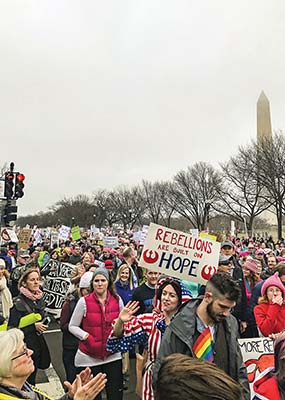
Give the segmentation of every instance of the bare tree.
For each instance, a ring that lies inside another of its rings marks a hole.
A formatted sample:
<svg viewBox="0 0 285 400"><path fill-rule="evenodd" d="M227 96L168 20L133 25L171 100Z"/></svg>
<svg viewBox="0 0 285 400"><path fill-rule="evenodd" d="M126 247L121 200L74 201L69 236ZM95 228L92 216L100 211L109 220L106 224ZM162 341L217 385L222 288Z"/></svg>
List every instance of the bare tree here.
<svg viewBox="0 0 285 400"><path fill-rule="evenodd" d="M95 212L95 208L93 204L91 199L87 196L81 194L74 197L68 198L64 198L53 205L49 208L56 216L59 223L68 225L77 224L83 227L89 227L93 220L93 215Z"/></svg>
<svg viewBox="0 0 285 400"><path fill-rule="evenodd" d="M142 219L145 212L146 206L144 197L142 193L142 189L138 186L136 186L131 188L121 187L116 190L111 192L109 197L110 205L111 203L115 209L116 206L118 219L123 225L124 229L131 228L135 225L136 222L141 222Z"/></svg>
<svg viewBox="0 0 285 400"><path fill-rule="evenodd" d="M269 201L269 197L265 194L264 186L258 178L257 167L254 157L248 155L248 153L256 154L254 147L251 146L244 149L240 149L237 155L232 157L228 162L221 164L222 172L222 183L219 187L219 191L220 200L212 206L220 213L229 216L236 220L242 222L246 221L249 234L252 234L253 223L255 218L269 208L272 203Z"/></svg>
<svg viewBox="0 0 285 400"><path fill-rule="evenodd" d="M10 168L8 162L4 162L0 167L0 177L4 177L5 173L6 172L10 170Z"/></svg>
<svg viewBox="0 0 285 400"><path fill-rule="evenodd" d="M144 196L146 204L146 215L150 220L151 222L158 223L162 215L162 210L164 201L165 201L163 193L164 185L160 182L156 182L152 183L146 180L143 180L142 185L142 195Z"/></svg>
<svg viewBox="0 0 285 400"><path fill-rule="evenodd" d="M121 219L118 214L118 209L116 204L113 200L113 192L105 190L99 190L94 193L93 203L95 207L95 211L96 219L95 217L96 224L100 229L103 225L106 220L110 227Z"/></svg>
<svg viewBox="0 0 285 400"><path fill-rule="evenodd" d="M260 143L254 143L253 146L255 151L250 154L255 161L257 166L257 175L260 182L265 188L265 193L268 197L269 201L272 201L275 211L277 219L278 231L278 238L282 239L282 214L285 210L285 156L284 158L285 150L285 139L282 132L274 133L273 139L265 139Z"/></svg>
<svg viewBox="0 0 285 400"><path fill-rule="evenodd" d="M181 215L190 221L193 227L204 230L211 213L212 208L218 200L218 190L221 183L221 175L210 164L203 162L198 162L185 171L181 171L175 175L173 184L170 187L170 194L174 209Z"/></svg>

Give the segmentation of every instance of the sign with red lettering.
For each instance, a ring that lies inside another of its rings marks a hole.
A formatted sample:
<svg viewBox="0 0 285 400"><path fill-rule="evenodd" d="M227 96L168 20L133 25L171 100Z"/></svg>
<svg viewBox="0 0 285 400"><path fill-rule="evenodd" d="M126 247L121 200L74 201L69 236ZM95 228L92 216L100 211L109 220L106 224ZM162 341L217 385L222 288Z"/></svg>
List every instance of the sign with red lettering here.
<svg viewBox="0 0 285 400"><path fill-rule="evenodd" d="M261 377L268 373L272 371L274 367L274 349L273 342L270 338L266 337L257 337L259 338L242 339L238 339L239 344L244 363L246 367L248 376L249 383L251 391L251 399L254 396L253 383Z"/></svg>
<svg viewBox="0 0 285 400"><path fill-rule="evenodd" d="M171 229L152 223L149 228L140 260L140 266L160 272L167 275L177 277L184 280L204 284L217 272L218 261L220 250L220 243L213 241L208 238L202 238Z"/></svg>

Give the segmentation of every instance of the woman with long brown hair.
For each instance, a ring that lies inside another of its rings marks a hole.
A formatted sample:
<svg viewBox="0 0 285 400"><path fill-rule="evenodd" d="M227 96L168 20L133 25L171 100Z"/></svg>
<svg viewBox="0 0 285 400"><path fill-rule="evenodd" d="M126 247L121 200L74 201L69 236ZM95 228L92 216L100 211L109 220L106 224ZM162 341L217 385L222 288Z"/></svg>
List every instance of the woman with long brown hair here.
<svg viewBox="0 0 285 400"><path fill-rule="evenodd" d="M20 294L14 299L14 305L11 310L8 325L10 327L18 327L21 318L29 314L35 313L41 315L42 319L45 317L45 304L42 298L43 293L40 289L40 274L38 268L30 268L24 272L19 281L18 286ZM22 328L27 346L33 351L32 358L34 362L35 368L33 372L28 379L29 383L34 385L37 371L40 366L40 362L43 342L46 347L44 339L41 335L48 327L41 321L39 321Z"/></svg>

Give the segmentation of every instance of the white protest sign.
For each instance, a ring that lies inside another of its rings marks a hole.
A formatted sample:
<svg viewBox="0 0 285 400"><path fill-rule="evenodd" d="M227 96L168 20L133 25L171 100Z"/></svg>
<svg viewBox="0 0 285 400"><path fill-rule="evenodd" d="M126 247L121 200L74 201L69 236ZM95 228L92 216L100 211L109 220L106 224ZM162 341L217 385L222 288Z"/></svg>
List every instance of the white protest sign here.
<svg viewBox="0 0 285 400"><path fill-rule="evenodd" d="M138 232L134 232L133 235L133 240L136 242L140 242L141 240L142 231L136 231Z"/></svg>
<svg viewBox="0 0 285 400"><path fill-rule="evenodd" d="M50 236L50 245L52 249L53 247L53 245L56 244L58 248L59 244L59 233L56 231L51 231Z"/></svg>
<svg viewBox="0 0 285 400"><path fill-rule="evenodd" d="M18 243L18 238L16 234L12 229L6 228L1 228L1 240L9 242L10 241L16 243Z"/></svg>
<svg viewBox="0 0 285 400"><path fill-rule="evenodd" d="M40 229L37 228L34 233L34 240L33 242L34 246L35 246L40 243L41 243L42 239L42 238L41 234Z"/></svg>
<svg viewBox="0 0 285 400"><path fill-rule="evenodd" d="M100 229L95 226L97 225L91 225L91 227L90 228L92 233L99 233L100 231Z"/></svg>
<svg viewBox="0 0 285 400"><path fill-rule="evenodd" d="M113 248L118 246L118 237L112 236L105 236L103 239L104 247L108 247Z"/></svg>
<svg viewBox="0 0 285 400"><path fill-rule="evenodd" d="M70 231L70 227L64 225L63 224L59 230L59 240L67 241L69 239Z"/></svg>
<svg viewBox="0 0 285 400"><path fill-rule="evenodd" d="M253 394L252 387L255 380L262 372L269 368L274 366L274 355L273 342L271 339L264 337L257 337L259 338L242 339L238 339L239 344L244 362L247 369L248 378L252 394Z"/></svg>
<svg viewBox="0 0 285 400"><path fill-rule="evenodd" d="M191 282L206 284L209 279L217 272L218 261L220 250L220 243L212 241L206 238L197 238L189 234L178 231L154 224L150 224L149 230L145 242L140 261L140 266L150 269Z"/></svg>
<svg viewBox="0 0 285 400"><path fill-rule="evenodd" d="M192 235L195 237L199 237L199 230L197 229L190 229L191 236Z"/></svg>

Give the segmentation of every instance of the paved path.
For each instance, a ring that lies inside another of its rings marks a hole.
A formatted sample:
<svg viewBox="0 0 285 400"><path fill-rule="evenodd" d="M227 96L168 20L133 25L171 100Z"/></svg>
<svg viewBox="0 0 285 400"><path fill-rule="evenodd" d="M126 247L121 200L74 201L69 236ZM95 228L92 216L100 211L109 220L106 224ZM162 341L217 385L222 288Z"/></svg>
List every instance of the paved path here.
<svg viewBox="0 0 285 400"><path fill-rule="evenodd" d="M46 392L51 398L57 399L64 394L62 383L64 382L65 378L65 374L63 365L62 360L62 347L61 343L62 339L62 335L60 329L58 328L58 324L54 323L46 333L44 334L51 354L51 358L52 362L50 367L44 371L40 370L37 375L37 381L36 385L42 390ZM131 358L130 363L130 374L128 384L127 382L128 390L124 390L124 400L137 400L139 399L135 393L135 360Z"/></svg>

